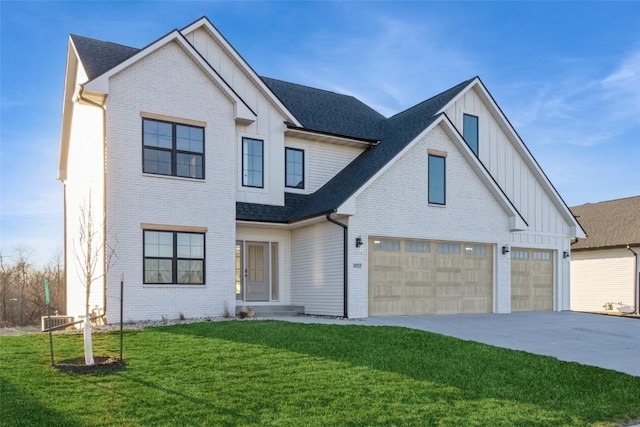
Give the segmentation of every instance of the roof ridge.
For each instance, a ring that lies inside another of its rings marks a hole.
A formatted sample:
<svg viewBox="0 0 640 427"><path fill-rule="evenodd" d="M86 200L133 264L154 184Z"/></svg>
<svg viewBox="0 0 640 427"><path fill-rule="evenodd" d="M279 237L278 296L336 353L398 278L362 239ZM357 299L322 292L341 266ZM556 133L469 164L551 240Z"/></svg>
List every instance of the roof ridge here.
<svg viewBox="0 0 640 427"><path fill-rule="evenodd" d="M99 39L90 37L84 36L77 34L70 33L69 36L73 38L74 37L92 41L95 41L112 45L126 48L133 49L141 50L141 48L131 46L106 40Z"/></svg>
<svg viewBox="0 0 640 427"><path fill-rule="evenodd" d="M422 106L427 103L440 96L444 95L448 92L456 90L461 86L465 86L477 78L478 76L472 78L464 81L437 94L403 110L395 114L388 118L388 120L396 118L398 116L402 115Z"/></svg>
<svg viewBox="0 0 640 427"><path fill-rule="evenodd" d="M639 198L640 200L640 195L636 195L638 196L633 196L623 197L615 199L605 200L597 202L589 202L578 205L571 207L571 209L578 208L585 206L591 206L601 204L626 200Z"/></svg>

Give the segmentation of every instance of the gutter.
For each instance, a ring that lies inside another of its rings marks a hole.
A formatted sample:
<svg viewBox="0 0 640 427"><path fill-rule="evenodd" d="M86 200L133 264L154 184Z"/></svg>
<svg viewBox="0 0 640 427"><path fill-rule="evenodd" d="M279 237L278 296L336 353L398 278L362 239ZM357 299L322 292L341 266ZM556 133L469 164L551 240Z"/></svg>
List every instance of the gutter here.
<svg viewBox="0 0 640 427"><path fill-rule="evenodd" d="M638 270L638 253L631 249L630 245L627 245L625 248L634 254L635 260L634 273L635 271L634 278L634 313L638 314L640 311L639 291L640 283L640 273Z"/></svg>
<svg viewBox="0 0 640 427"><path fill-rule="evenodd" d="M339 226L343 228L343 316L346 320L348 317L348 227L347 225L336 220L331 217L331 213L335 213L336 209L331 212L326 213L326 219L330 222Z"/></svg>

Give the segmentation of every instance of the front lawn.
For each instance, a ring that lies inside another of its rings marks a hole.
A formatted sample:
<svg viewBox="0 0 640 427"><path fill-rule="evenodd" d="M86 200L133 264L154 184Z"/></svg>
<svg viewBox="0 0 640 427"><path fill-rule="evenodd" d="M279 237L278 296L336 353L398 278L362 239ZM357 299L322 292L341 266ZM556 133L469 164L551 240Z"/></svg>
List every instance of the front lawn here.
<svg viewBox="0 0 640 427"><path fill-rule="evenodd" d="M286 426L371 426L375 425L456 426L601 426L640 422L640 378L610 371L403 328L300 324L270 321L223 321L161 327L125 332L125 369L93 373L69 373L50 367L47 334L0 338L0 426L136 426L140 425L195 426L277 425ZM83 355L81 335L54 335L57 361ZM119 355L118 333L94 334L95 355Z"/></svg>

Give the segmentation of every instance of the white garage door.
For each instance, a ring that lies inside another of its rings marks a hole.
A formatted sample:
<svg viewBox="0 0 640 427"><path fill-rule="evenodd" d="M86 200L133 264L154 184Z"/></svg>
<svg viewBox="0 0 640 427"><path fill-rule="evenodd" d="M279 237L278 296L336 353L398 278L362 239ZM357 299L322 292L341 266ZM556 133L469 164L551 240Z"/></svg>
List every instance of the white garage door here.
<svg viewBox="0 0 640 427"><path fill-rule="evenodd" d="M553 251L539 250L523 248L511 248L511 312L526 311L546 311L553 310Z"/></svg>
<svg viewBox="0 0 640 427"><path fill-rule="evenodd" d="M433 314L456 313L486 313L493 311L493 249L491 245L401 239L371 238L369 242L369 315Z"/></svg>

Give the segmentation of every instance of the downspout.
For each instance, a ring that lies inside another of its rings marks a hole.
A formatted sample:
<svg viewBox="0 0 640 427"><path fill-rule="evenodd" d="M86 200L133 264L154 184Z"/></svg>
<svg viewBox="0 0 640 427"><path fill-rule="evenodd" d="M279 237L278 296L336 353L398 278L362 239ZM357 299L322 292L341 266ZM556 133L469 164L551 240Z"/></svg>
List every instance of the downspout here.
<svg viewBox="0 0 640 427"><path fill-rule="evenodd" d="M64 270L63 277L65 293L64 306L64 313L68 316L68 294L67 273L68 269L67 254L68 246L67 239L68 235L67 214L67 191L66 184L65 180L61 180L63 187L63 228L63 233L64 245L63 249L64 253L63 265Z"/></svg>
<svg viewBox="0 0 640 427"><path fill-rule="evenodd" d="M337 225L343 228L343 316L346 320L348 317L348 227L347 225L336 220L330 217L332 212L326 214L327 220L332 223ZM336 211L334 209L333 213Z"/></svg>
<svg viewBox="0 0 640 427"><path fill-rule="evenodd" d="M626 249L633 253L635 258L634 271L634 313L638 314L640 311L639 290L640 284L640 273L638 270L638 253L631 249L630 245L627 245Z"/></svg>
<svg viewBox="0 0 640 427"><path fill-rule="evenodd" d="M103 313L102 317L105 318L107 311L107 271L108 267L107 260L107 247L106 243L107 237L107 229L106 218L107 214L106 185L106 180L107 176L106 169L106 108L105 106L89 99L85 98L83 94L84 88L81 86L78 92L78 99L88 104L101 109L103 117L103 164L104 162L103 171L103 215L102 219L103 225L103 266Z"/></svg>

